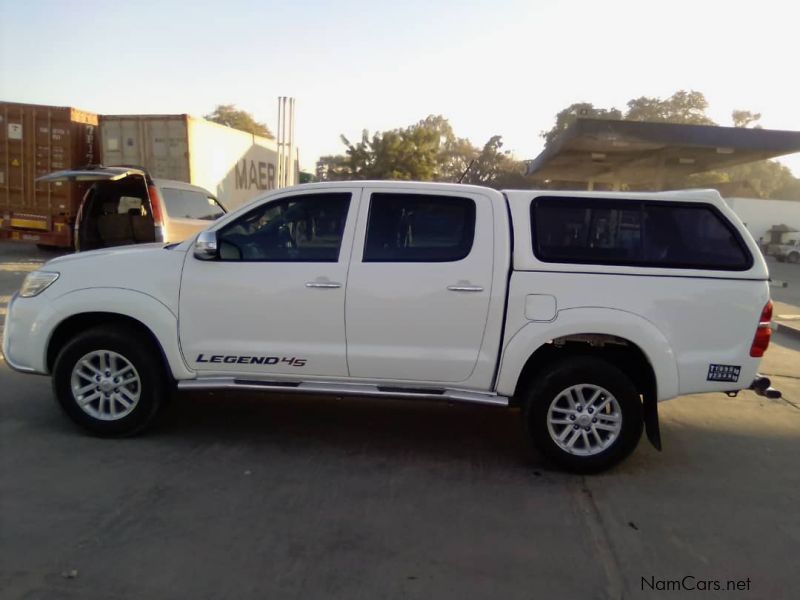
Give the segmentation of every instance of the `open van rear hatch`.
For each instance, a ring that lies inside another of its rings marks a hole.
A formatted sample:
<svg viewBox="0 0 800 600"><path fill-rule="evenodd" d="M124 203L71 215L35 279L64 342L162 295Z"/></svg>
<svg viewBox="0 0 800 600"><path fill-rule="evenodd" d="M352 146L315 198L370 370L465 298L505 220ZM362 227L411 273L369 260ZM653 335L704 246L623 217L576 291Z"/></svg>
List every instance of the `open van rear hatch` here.
<svg viewBox="0 0 800 600"><path fill-rule="evenodd" d="M105 181L116 181L132 175L137 175L142 176L146 181L149 177L147 173L142 169L127 167L114 167L89 166L81 168L58 171L37 178L36 182L52 183L70 181L86 182Z"/></svg>
<svg viewBox="0 0 800 600"><path fill-rule="evenodd" d="M163 240L159 197L148 172L139 167L90 165L85 167L54 172L38 178L37 182L54 183L72 181L92 184L81 202L75 225L76 247L79 251L130 244L157 242Z"/></svg>

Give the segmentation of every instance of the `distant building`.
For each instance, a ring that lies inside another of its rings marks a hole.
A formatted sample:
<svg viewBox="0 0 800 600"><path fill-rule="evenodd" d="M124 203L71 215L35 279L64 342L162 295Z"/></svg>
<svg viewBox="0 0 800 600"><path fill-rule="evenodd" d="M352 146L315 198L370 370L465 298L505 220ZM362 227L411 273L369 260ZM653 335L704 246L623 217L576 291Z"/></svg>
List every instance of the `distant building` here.
<svg viewBox="0 0 800 600"><path fill-rule="evenodd" d="M776 244L783 243L784 234L800 231L800 201L773 200L754 198L747 198L735 197L725 199L728 204L736 213L756 240L763 244Z"/></svg>

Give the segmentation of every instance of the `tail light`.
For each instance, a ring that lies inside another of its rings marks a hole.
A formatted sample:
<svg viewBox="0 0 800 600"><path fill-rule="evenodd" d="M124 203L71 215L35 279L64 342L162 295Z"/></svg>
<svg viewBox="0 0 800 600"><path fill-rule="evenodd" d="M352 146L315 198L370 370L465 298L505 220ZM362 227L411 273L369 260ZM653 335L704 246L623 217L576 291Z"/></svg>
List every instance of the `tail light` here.
<svg viewBox="0 0 800 600"><path fill-rule="evenodd" d="M751 346L750 353L750 357L762 357L767 349L770 341L772 332L771 325L773 310L773 303L770 299L764 307L761 314L756 332Z"/></svg>
<svg viewBox="0 0 800 600"><path fill-rule="evenodd" d="M148 190L154 222L159 225L163 224L162 202L155 185L149 185Z"/></svg>
<svg viewBox="0 0 800 600"><path fill-rule="evenodd" d="M164 242L163 204L156 187L153 185L148 185L148 191L154 223L155 235L155 242L159 243Z"/></svg>

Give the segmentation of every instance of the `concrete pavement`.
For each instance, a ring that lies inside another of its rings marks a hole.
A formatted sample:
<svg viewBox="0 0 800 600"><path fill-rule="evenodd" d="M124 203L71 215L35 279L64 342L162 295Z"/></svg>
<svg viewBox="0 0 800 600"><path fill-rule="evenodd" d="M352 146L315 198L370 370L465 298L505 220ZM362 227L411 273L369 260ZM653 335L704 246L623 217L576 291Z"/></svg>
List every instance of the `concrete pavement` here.
<svg viewBox="0 0 800 600"><path fill-rule="evenodd" d="M205 598L646 598L696 596L696 592L664 594L647 587L709 580L750 582L740 598L795 598L800 590L796 551L800 546L800 343L778 332L762 366L786 397L774 402L745 391L733 399L720 394L686 396L660 405L664 452L654 451L644 439L631 459L611 472L588 478L551 471L524 441L516 412L499 409L420 402L233 394L177 395L153 431L135 439L101 441L78 432L55 406L47 378L15 374L0 362L0 598L114 599ZM0 271L0 296L19 284L25 267ZM730 597L712 591L701 597Z"/></svg>

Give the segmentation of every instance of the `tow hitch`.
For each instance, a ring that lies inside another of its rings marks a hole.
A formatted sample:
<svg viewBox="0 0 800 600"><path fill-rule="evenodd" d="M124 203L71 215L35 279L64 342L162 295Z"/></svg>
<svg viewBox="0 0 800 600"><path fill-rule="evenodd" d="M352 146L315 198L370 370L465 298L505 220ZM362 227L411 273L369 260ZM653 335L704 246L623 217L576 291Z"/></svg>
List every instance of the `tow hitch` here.
<svg viewBox="0 0 800 600"><path fill-rule="evenodd" d="M772 387L771 386L771 382L769 378L760 374L756 374L756 377L751 384L749 389L753 390L757 394L772 399L779 399L782 395L780 391Z"/></svg>

